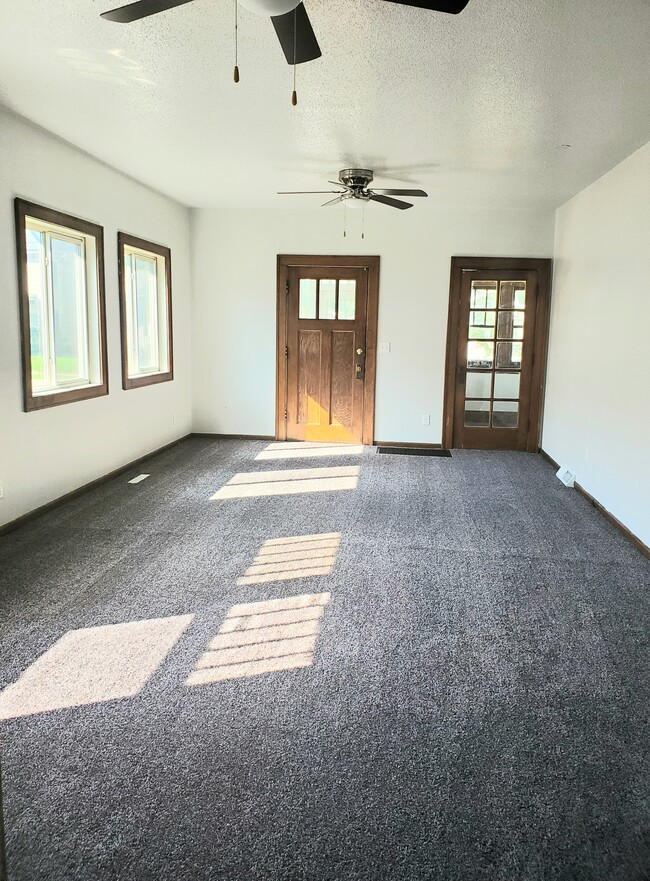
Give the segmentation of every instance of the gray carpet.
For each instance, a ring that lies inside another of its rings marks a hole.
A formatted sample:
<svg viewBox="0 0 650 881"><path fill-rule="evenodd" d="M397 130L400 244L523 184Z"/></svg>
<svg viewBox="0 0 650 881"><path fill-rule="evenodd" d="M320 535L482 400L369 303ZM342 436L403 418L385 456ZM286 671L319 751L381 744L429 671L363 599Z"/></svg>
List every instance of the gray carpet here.
<svg viewBox="0 0 650 881"><path fill-rule="evenodd" d="M0 540L0 700L10 881L335 881L485 881L638 881L650 878L649 667L650 563L578 494L562 486L542 458L529 454L458 452L450 459L362 455L255 461L263 442L192 439ZM209 498L240 473L361 466L357 489L219 499ZM279 567L264 567L269 540L334 533L341 540L312 540L329 574L305 575L271 582L245 575ZM287 636L289 669L248 667L224 646L253 626L263 648ZM225 677L188 686L197 669ZM154 630L106 627L154 619ZM86 654L98 634L111 634L99 654ZM300 595L316 595L296 603L247 606ZM76 690L89 701L95 687L101 700L74 706ZM140 470L152 475L137 486L126 482Z"/></svg>

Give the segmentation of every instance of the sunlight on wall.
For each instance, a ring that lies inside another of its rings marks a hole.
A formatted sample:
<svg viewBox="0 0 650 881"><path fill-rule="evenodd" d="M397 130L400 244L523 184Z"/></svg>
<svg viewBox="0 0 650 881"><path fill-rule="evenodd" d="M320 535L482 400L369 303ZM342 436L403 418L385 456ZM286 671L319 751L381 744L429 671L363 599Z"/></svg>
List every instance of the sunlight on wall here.
<svg viewBox="0 0 650 881"><path fill-rule="evenodd" d="M352 455L359 455L364 453L364 446L359 444L296 442L278 442L270 444L254 458L261 460L322 457Z"/></svg>
<svg viewBox="0 0 650 881"><path fill-rule="evenodd" d="M8 719L49 711L132 697L139 693L160 665L192 621L194 616L188 615L123 623L68 631L11 684L0 693L0 719Z"/></svg>
<svg viewBox="0 0 650 881"><path fill-rule="evenodd" d="M315 492L346 490L356 489L360 470L359 466L326 467L260 472L237 473L227 484L210 497L213 500L282 495Z"/></svg>
<svg viewBox="0 0 650 881"><path fill-rule="evenodd" d="M340 541L340 533L326 533L322 534L297 536L269 540L265 542L245 574L237 580L237 585L264 583L297 578L330 574L334 565Z"/></svg>
<svg viewBox="0 0 650 881"><path fill-rule="evenodd" d="M201 685L262 674L306 667L311 665L317 637L320 627L319 623L330 597L329 593L302 595L233 606L228 612L226 620L186 681L187 686Z"/></svg>

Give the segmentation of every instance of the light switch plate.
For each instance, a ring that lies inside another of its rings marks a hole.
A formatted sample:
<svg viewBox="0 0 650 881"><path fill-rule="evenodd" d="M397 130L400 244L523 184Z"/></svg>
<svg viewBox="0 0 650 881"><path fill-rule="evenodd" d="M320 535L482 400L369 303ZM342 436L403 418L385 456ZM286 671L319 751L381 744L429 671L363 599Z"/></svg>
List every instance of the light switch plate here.
<svg viewBox="0 0 650 881"><path fill-rule="evenodd" d="M390 353L391 349L391 342L379 342L377 346L377 350L378 354L386 354Z"/></svg>

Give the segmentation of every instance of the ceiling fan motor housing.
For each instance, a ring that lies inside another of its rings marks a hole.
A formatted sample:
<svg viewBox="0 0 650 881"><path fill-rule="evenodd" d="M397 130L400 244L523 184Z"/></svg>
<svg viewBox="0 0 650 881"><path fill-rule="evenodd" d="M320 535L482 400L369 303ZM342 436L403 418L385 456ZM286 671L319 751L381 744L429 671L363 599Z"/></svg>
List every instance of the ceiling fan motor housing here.
<svg viewBox="0 0 650 881"><path fill-rule="evenodd" d="M372 181L374 176L372 170L359 168L342 169L339 173L339 179L343 185L350 188L355 191L365 191Z"/></svg>

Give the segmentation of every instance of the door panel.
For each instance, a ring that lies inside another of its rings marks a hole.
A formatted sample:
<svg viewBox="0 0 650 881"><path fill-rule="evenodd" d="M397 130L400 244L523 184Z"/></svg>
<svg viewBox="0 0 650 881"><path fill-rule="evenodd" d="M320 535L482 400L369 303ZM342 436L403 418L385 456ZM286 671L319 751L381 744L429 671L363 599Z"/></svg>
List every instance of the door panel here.
<svg viewBox="0 0 650 881"><path fill-rule="evenodd" d="M445 415L445 443L456 448L512 450L536 449L542 373L541 364L545 344L547 303L546 278L548 261L504 260L501 267L496 259L477 258L475 262L493 264L487 269L461 268L453 263L472 258L455 258L452 262L452 286L448 343ZM507 264L523 263L522 268L508 268ZM540 285L540 274L545 285ZM531 268L533 263L542 265Z"/></svg>
<svg viewBox="0 0 650 881"><path fill-rule="evenodd" d="M355 267L310 266L306 267L291 267L288 272L286 365L287 371L286 438L296 440L361 442L363 430L364 384L364 364L366 348L366 324L368 281L367 269Z"/></svg>

